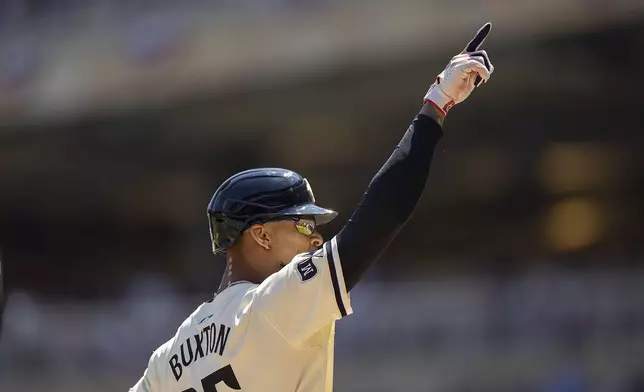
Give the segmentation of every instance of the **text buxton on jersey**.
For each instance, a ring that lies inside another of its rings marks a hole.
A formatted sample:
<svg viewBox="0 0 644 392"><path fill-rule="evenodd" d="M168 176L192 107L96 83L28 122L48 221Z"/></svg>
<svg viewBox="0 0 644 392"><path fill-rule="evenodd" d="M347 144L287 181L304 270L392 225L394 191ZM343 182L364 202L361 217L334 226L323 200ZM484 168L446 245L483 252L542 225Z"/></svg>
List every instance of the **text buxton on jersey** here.
<svg viewBox="0 0 644 392"><path fill-rule="evenodd" d="M179 355L176 353L170 357L169 364L177 381L181 378L183 371L182 365L186 367L208 354L215 353L222 356L224 352L226 344L231 328L221 323L218 329L214 322L202 329L200 333L186 339L185 343L181 343L180 350L181 362L179 362ZM193 351L193 342L195 349Z"/></svg>

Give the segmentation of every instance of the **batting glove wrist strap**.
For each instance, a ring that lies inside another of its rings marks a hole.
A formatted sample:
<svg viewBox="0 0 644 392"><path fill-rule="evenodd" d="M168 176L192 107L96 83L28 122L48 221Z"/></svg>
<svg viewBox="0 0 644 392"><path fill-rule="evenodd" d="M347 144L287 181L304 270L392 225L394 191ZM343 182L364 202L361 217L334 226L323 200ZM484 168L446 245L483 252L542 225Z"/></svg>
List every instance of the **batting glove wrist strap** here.
<svg viewBox="0 0 644 392"><path fill-rule="evenodd" d="M426 94L424 98L424 103L431 103L435 107L445 116L450 109L457 103L439 87L440 82L437 77L437 81L430 88Z"/></svg>

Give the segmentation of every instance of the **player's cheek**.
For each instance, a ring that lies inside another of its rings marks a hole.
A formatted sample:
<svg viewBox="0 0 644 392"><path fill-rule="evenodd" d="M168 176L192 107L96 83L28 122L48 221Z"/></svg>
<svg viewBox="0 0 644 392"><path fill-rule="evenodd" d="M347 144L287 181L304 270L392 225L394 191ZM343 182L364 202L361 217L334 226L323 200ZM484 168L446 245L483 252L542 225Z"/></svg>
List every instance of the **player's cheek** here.
<svg viewBox="0 0 644 392"><path fill-rule="evenodd" d="M293 256L299 254L308 252L311 250L311 246L309 237L298 232L296 232L292 239L293 249L295 254Z"/></svg>
<svg viewBox="0 0 644 392"><path fill-rule="evenodd" d="M287 264L298 254L303 253L308 251L308 249L305 241L302 240L302 235L297 232L293 233L290 229L288 232L284 232L280 240L281 256L280 258L283 259L283 263Z"/></svg>

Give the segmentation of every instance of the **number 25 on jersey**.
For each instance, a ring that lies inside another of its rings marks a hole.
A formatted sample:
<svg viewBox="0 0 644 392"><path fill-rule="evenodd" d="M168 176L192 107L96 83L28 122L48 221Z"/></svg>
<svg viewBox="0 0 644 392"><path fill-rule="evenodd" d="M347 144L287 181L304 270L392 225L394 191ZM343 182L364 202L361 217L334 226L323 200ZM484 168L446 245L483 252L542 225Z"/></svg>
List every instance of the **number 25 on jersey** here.
<svg viewBox="0 0 644 392"><path fill-rule="evenodd" d="M242 390L232 368L230 364L226 366L221 368L202 379L201 381L203 392L217 392L216 385L222 382L231 389L236 390ZM189 388L182 392L198 392L194 388Z"/></svg>

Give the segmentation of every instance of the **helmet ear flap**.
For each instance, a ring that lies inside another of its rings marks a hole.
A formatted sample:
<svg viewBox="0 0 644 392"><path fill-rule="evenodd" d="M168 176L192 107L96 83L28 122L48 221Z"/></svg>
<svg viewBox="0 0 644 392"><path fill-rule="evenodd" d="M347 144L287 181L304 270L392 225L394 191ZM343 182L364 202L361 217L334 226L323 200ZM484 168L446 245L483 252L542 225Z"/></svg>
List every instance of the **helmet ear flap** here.
<svg viewBox="0 0 644 392"><path fill-rule="evenodd" d="M222 213L216 213L214 214L208 214L209 228L213 252L215 255L225 253L226 249L233 245L238 239L246 223L228 216Z"/></svg>

